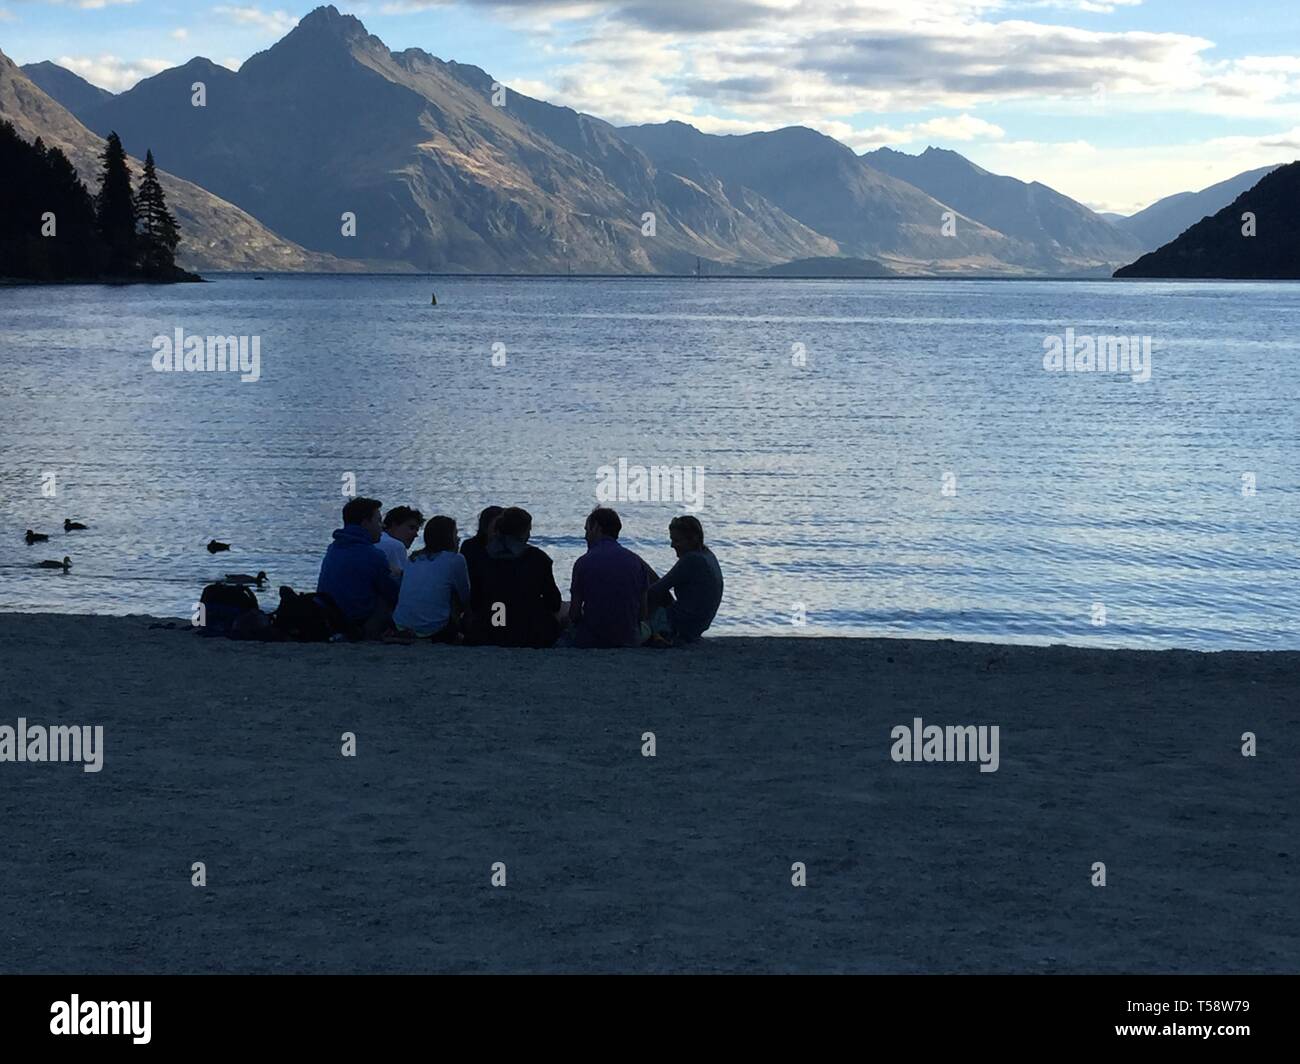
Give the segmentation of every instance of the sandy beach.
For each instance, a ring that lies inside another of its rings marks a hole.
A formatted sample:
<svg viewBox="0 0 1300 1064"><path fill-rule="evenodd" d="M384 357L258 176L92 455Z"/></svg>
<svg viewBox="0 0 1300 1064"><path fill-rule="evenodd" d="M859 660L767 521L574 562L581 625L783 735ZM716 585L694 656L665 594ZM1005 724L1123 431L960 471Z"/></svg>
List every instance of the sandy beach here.
<svg viewBox="0 0 1300 1064"><path fill-rule="evenodd" d="M12 972L1290 972L1299 969L1300 653L1105 651L908 640L715 638L687 651L547 652L384 645L252 645L152 627L150 619L0 614L0 654L6 691L0 724L103 726L102 771L67 763L0 762L0 970ZM920 719L928 724L999 726L998 771L970 763L895 763L890 729ZM1257 735L1258 756L1243 758L1241 735ZM356 733L356 757L342 757L342 733ZM193 862L205 863L207 886L191 885ZM806 866L807 887L792 886L793 863ZM1094 862L1105 862L1106 886L1092 886ZM506 886L492 886L493 863L505 863ZM643 757L643 733L654 732L656 757Z"/></svg>

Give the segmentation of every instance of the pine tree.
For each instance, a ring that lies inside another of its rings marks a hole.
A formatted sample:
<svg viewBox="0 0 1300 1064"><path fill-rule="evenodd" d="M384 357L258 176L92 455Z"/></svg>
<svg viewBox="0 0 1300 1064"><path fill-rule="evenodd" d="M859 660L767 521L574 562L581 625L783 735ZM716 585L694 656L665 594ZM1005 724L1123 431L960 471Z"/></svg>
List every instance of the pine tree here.
<svg viewBox="0 0 1300 1064"><path fill-rule="evenodd" d="M30 145L23 140L10 122L0 120L0 245L0 276L37 280L86 279L103 274L105 255L99 236L93 200L65 155L56 147L46 147L40 139ZM52 226L49 234L44 230L47 216Z"/></svg>
<svg viewBox="0 0 1300 1064"><path fill-rule="evenodd" d="M170 277L175 271L175 253L180 237L178 222L166 206L164 192L157 176L152 151L148 150L141 182L136 198L136 205L139 228L138 235L140 267L145 276L153 278Z"/></svg>
<svg viewBox="0 0 1300 1064"><path fill-rule="evenodd" d="M100 234L108 249L108 270L112 275L127 276L137 272L136 210L126 155L117 133L110 132L102 157L101 185L97 198L97 215Z"/></svg>

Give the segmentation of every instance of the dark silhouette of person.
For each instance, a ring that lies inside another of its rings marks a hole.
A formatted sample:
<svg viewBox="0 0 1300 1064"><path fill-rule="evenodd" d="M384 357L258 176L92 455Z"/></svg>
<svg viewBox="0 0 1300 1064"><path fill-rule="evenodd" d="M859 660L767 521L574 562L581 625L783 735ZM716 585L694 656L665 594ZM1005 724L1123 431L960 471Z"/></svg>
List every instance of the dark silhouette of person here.
<svg viewBox="0 0 1300 1064"><path fill-rule="evenodd" d="M476 573L486 557L486 547L495 533L497 523L504 510L502 506L490 505L482 510L478 518L478 527L475 535L465 540L460 546L460 553L465 557L469 571L469 575L472 587L476 581Z"/></svg>
<svg viewBox="0 0 1300 1064"><path fill-rule="evenodd" d="M554 579L552 558L539 549L528 544L532 526L532 516L522 508L512 507L503 511L498 520L495 535L489 540L481 566L470 574L472 611L467 642L478 645L544 648L554 645L560 631L559 613L562 606L562 598Z"/></svg>
<svg viewBox="0 0 1300 1064"><path fill-rule="evenodd" d="M698 519L692 515L680 515L669 524L670 542L679 559L664 577L652 583L648 591L648 601L653 612L651 625L657 635L679 644L694 642L711 626L723 598L724 580L717 559L704 542L704 532Z"/></svg>

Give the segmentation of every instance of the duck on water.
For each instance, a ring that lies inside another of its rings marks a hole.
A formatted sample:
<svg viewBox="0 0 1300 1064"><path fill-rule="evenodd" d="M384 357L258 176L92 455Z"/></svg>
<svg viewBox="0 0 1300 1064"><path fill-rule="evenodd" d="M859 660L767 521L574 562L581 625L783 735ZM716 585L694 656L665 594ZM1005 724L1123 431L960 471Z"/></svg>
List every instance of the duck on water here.
<svg viewBox="0 0 1300 1064"><path fill-rule="evenodd" d="M260 588L267 582L267 574L263 571L259 571L256 576L250 576L246 574L225 574L224 579L225 583L245 586L254 585Z"/></svg>

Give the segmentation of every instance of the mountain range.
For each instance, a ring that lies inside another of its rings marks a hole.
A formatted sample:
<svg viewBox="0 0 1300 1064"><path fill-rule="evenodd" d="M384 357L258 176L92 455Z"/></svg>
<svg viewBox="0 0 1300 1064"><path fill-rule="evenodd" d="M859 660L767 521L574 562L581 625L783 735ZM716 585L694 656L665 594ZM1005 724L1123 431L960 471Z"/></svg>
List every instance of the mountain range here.
<svg viewBox="0 0 1300 1064"><path fill-rule="evenodd" d="M363 268L357 264L341 262L332 256L310 252L276 235L250 214L191 183L160 169L159 174L169 205L182 227L182 242L177 259L189 269L260 269L344 271ZM0 51L0 117L12 122L21 136L30 141L42 138L47 145L61 148L92 193L97 187L104 142L32 82L4 53ZM130 160L132 171L138 175L143 165L138 157Z"/></svg>
<svg viewBox="0 0 1300 1064"><path fill-rule="evenodd" d="M930 146L921 155L909 155L885 147L862 156L872 167L907 182L992 228L1034 246L1046 264L1060 263L1085 269L1098 262L1127 262L1144 249L1138 237L1081 204L1039 182L1029 182L990 173L955 152Z"/></svg>
<svg viewBox="0 0 1300 1064"><path fill-rule="evenodd" d="M1274 165L1250 170L1196 192L1182 192L1164 198L1117 223L1122 228L1133 234L1148 251L1167 244L1203 218L1214 214L1241 194L1254 186L1265 176L1278 167Z"/></svg>
<svg viewBox="0 0 1300 1064"><path fill-rule="evenodd" d="M1295 208L1300 199L1300 161L1270 170L1253 186L1211 216L1204 217L1171 242L1116 272L1116 278L1163 278L1291 280L1300 278L1300 215Z"/></svg>
<svg viewBox="0 0 1300 1064"><path fill-rule="evenodd" d="M80 119L86 111L112 97L113 93L94 85L75 73L50 61L43 61L22 65L21 70L34 84Z"/></svg>
<svg viewBox="0 0 1300 1064"><path fill-rule="evenodd" d="M0 69L0 113L30 134L64 146L83 175L102 137L115 130L133 157L153 148L186 233L181 259L192 268L319 269L331 268L520 273L563 272L617 273L762 272L783 264L864 258L895 274L1104 275L1156 245L1146 241L1178 212L1155 205L1131 219L1106 218L1042 184L989 173L955 152L932 148L915 157L884 148L864 155L804 126L738 136L715 136L678 122L618 128L598 118L516 93L479 68L437 58L417 48L394 53L356 18L323 6L309 13L280 42L248 59L237 72L198 57L114 95L49 62ZM243 213L239 227L219 238L212 214L227 210ZM21 101L5 100L4 83L26 82ZM203 106L194 106L195 83L203 85Z"/></svg>

